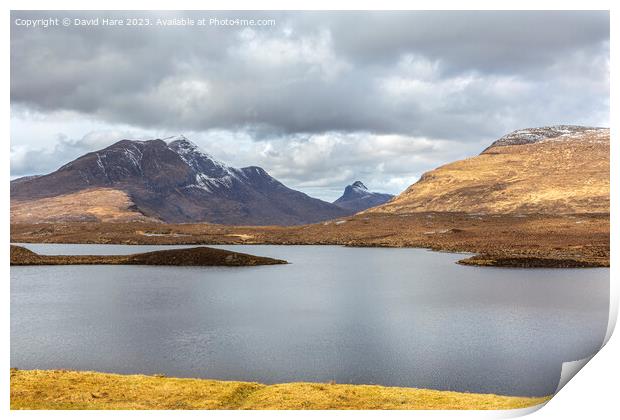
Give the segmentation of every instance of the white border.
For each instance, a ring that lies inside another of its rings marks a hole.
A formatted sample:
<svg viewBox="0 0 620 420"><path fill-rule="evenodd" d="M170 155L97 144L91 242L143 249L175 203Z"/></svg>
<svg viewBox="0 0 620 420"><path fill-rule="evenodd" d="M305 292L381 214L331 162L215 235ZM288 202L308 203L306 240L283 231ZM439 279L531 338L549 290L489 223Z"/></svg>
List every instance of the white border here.
<svg viewBox="0 0 620 420"><path fill-rule="evenodd" d="M6 182L2 183L3 205L2 209L5 220L9 220L9 191L10 167L8 150L10 135L10 79L8 61L10 54L10 9L23 10L103 10L107 9L114 10L273 10L403 10L407 9L428 10L611 10L611 41L612 49L611 68L618 69L617 56L612 47L618 47L618 19L620 3L601 0L580 1L566 0L561 2L546 0L508 0L500 2L487 0L470 0L466 2L455 0L420 0L415 2L394 0L371 1L361 0L354 2L318 0L299 0L294 2L281 0L232 0L225 2L186 0L166 1L97 0L86 2L74 0L58 0L52 3L43 0L23 1L4 1L5 6L2 24L2 63L3 87L2 116L6 142L5 153L0 154ZM616 337L611 339L602 351L585 367L576 380L570 381L566 387L541 410L536 412L532 418L543 419L564 419L581 418L586 415L595 418L610 418L618 412L617 393L617 375L620 371L620 343ZM404 411L398 412L375 411L355 412L332 411L290 412L276 412L254 411L241 413L221 411L203 412L98 412L10 412L11 417L30 418L42 416L61 418L80 418L85 415L101 418L136 416L154 418L208 416L212 418L227 418L242 415L258 418L285 418L301 416L307 418L366 418L382 416L430 418L458 418L509 417L526 414L532 409L503 412ZM2 251L3 259L2 272L3 300L1 322L4 340L0 349L2 361L2 412L7 413L9 406L9 299L10 293L9 270L9 223L5 222L1 227L3 235ZM611 264L612 304L607 340L611 334L618 312L618 270ZM611 88L611 119L612 139L615 135L618 114L617 109L619 90ZM612 140L611 164L612 192L616 185L618 148ZM612 262L617 261L617 248L618 228L612 222ZM617 205L616 195L612 194L612 215L616 213ZM616 86L613 70L610 85Z"/></svg>

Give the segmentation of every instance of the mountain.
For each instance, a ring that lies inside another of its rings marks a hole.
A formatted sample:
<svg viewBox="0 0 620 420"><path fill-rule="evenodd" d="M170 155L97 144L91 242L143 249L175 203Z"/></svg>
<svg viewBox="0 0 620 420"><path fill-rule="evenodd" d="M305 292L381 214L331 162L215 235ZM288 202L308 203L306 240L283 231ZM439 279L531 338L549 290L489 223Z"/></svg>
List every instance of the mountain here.
<svg viewBox="0 0 620 420"><path fill-rule="evenodd" d="M374 192L370 192L364 184L360 181L356 181L352 184L345 187L344 194L332 203L345 209L357 212L386 203L388 201L394 197L394 195Z"/></svg>
<svg viewBox="0 0 620 420"><path fill-rule="evenodd" d="M477 156L447 164L424 174L419 181L388 203L367 211L383 213L447 212L456 212L486 214L552 214L609 213L610 173L609 159L610 129L578 126L554 126L519 130L515 131L497 140Z"/></svg>
<svg viewBox="0 0 620 420"><path fill-rule="evenodd" d="M193 143L183 136L141 141L122 140L104 149L84 155L47 175L18 179L11 182L11 222L31 222L45 220L124 220L128 219L143 220L157 219L166 222L204 222L241 225L289 225L311 223L344 216L352 213L334 205L311 197L287 187L269 175L264 169L254 166L239 168L231 167L203 152ZM92 204L92 197L99 197L100 205ZM84 199L85 194L89 194L90 200ZM91 204L79 206L79 202Z"/></svg>

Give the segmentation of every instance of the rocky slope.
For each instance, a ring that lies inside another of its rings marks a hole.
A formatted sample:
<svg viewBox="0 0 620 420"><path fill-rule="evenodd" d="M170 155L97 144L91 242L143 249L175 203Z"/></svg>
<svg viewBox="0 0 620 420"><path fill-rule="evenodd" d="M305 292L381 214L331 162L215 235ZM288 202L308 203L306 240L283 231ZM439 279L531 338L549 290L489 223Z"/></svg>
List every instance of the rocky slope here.
<svg viewBox="0 0 620 420"><path fill-rule="evenodd" d="M610 133L608 129L573 126L556 126L542 128L519 130L502 137L477 156L445 165L424 174L419 181L388 203L368 210L368 212L403 214L417 212L456 212L472 214L564 214L609 213L610 175L609 159Z"/></svg>
<svg viewBox="0 0 620 420"><path fill-rule="evenodd" d="M356 181L352 184L347 186L344 191L342 196L332 203L345 209L357 212L380 205L385 203L394 197L393 195L369 191L365 185L360 181Z"/></svg>
<svg viewBox="0 0 620 420"><path fill-rule="evenodd" d="M141 141L122 140L104 149L87 154L63 166L52 174L18 179L11 182L11 202L13 222L57 221L86 219L107 220L116 218L99 205L95 211L77 203L90 201L83 195L102 190L112 198L114 213L124 213L119 217L140 220L145 218L171 222L208 222L225 224L264 225L289 225L318 222L352 213L333 204L313 198L285 186L259 167L233 168L213 158L183 136L172 138Z"/></svg>

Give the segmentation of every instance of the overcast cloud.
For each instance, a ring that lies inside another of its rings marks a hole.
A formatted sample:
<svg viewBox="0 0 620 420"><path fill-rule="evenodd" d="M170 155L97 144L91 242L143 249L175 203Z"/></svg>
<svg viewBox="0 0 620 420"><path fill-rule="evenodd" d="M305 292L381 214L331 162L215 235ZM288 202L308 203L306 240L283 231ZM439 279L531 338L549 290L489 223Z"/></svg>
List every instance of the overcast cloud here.
<svg viewBox="0 0 620 420"><path fill-rule="evenodd" d="M331 200L337 197L345 185L359 178L375 190L397 193L418 179L422 172L449 161L477 153L497 137L519 128L558 124L609 125L609 16L607 12L200 12L183 13L111 12L13 12L11 40L11 93L12 113L11 174L17 176L48 172L86 152L125 138L150 138L183 133L218 158L236 166L259 165L291 187ZM14 23L17 19L51 17L164 17L276 19L275 27L73 27L25 28Z"/></svg>

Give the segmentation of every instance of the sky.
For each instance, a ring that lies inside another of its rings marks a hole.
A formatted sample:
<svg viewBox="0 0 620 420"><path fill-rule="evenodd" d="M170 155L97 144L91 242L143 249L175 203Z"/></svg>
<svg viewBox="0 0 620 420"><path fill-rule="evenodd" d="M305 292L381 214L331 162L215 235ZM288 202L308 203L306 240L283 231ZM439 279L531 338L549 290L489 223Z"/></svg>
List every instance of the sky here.
<svg viewBox="0 0 620 420"><path fill-rule="evenodd" d="M325 12L62 12L13 12L11 16L11 177L48 173L85 153L108 146L121 139L151 139L183 134L217 159L237 167L257 165L288 186L329 201L337 199L346 185L361 179L371 190L399 194L428 170L449 162L478 154L494 140L516 129L562 124L609 126L609 13L597 11ZM135 23L150 23L146 26L108 26L103 19ZM262 20L260 26L240 21L223 25L225 19ZM59 25L44 25L49 18L58 18ZM75 25L96 18L90 25Z"/></svg>

